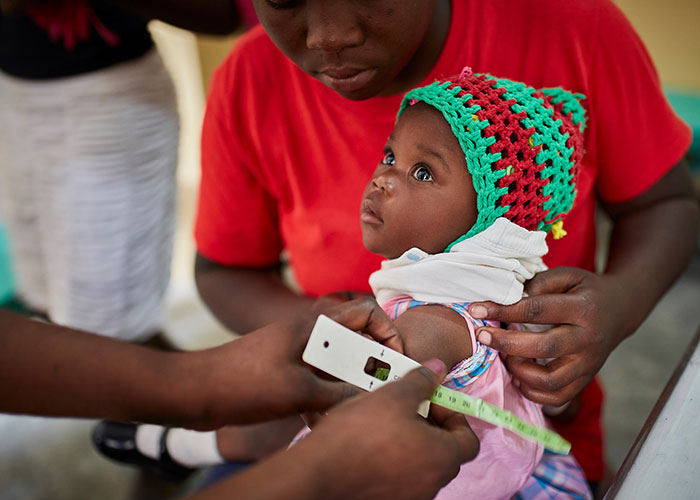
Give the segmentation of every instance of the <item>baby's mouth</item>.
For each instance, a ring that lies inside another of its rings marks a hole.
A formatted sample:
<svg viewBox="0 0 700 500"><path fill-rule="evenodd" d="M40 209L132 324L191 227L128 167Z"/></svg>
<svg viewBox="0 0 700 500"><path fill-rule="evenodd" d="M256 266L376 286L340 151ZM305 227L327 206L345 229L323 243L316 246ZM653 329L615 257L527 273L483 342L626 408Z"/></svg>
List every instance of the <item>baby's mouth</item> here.
<svg viewBox="0 0 700 500"><path fill-rule="evenodd" d="M378 213L369 199L365 199L362 203L361 212L361 222L369 224L378 225L383 223L383 220Z"/></svg>

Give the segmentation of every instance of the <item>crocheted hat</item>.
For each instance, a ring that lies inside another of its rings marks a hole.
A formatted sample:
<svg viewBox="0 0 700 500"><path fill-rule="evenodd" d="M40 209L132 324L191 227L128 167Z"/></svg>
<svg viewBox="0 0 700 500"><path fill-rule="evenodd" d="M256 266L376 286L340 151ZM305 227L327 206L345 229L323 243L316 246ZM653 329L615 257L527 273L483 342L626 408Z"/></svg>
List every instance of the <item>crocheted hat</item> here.
<svg viewBox="0 0 700 500"><path fill-rule="evenodd" d="M409 106L421 101L438 109L447 121L462 147L477 196L478 215L474 226L463 236L449 245L446 252L455 244L488 228L498 217L504 217L529 230L552 231L554 238L564 237L563 220L573 204L580 161L583 155L583 132L585 125L585 111L579 100L585 99L585 95L572 93L560 88L546 88L537 90L522 83L485 74L473 74L467 66L460 75L409 91L403 98L398 116Z"/></svg>

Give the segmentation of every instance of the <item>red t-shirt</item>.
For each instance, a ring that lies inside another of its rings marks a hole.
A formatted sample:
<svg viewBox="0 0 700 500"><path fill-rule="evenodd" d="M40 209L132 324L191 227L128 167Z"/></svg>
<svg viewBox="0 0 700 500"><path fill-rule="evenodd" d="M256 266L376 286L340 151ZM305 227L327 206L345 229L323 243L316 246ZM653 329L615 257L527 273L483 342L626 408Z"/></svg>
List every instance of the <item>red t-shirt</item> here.
<svg viewBox="0 0 700 500"><path fill-rule="evenodd" d="M223 265L254 267L277 264L283 249L287 251L297 283L305 293L315 296L340 290L370 291L367 277L380 266L382 258L363 249L359 218L361 194L382 155L383 144L392 130L401 96L377 97L362 101L348 101L301 71L275 47L260 26L243 36L213 77L204 124L202 142L202 177L195 233L199 253ZM642 43L619 9L608 0L547 1L509 0L462 0L453 2L449 34L439 60L420 85L456 74L467 64L475 70L528 83L536 88L558 86L587 95L586 154L581 165L576 202L566 221L567 237L548 241L551 249L545 260L549 266L567 265L593 270L596 243L594 221L595 200L621 202L632 199L654 184L683 156L691 141L690 129L675 115L662 93L656 71ZM590 481L600 479L603 468L599 386L591 384L584 395L585 409L565 432Z"/></svg>

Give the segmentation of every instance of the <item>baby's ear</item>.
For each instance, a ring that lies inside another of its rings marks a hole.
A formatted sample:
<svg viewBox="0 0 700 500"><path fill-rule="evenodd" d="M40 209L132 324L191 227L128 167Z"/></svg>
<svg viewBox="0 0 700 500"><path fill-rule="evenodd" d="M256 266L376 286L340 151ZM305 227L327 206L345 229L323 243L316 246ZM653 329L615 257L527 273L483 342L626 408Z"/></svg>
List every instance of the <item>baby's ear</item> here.
<svg viewBox="0 0 700 500"><path fill-rule="evenodd" d="M578 126L580 132L583 132L586 124L586 111L582 103L586 100L586 95L579 93L573 93L560 87L554 88L544 88L540 90L547 100L563 118Z"/></svg>

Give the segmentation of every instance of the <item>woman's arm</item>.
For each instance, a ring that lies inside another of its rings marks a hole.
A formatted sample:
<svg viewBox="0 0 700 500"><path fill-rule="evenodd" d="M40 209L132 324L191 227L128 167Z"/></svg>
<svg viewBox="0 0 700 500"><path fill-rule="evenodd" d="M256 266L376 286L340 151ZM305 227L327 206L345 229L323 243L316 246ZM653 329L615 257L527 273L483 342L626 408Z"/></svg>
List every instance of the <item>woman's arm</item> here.
<svg viewBox="0 0 700 500"><path fill-rule="evenodd" d="M195 266L195 276L198 290L204 302L223 325L235 332L242 334L246 333L280 319L293 316L310 310L316 301L312 298L296 294L282 281L279 268L242 268L223 266L197 255Z"/></svg>
<svg viewBox="0 0 700 500"><path fill-rule="evenodd" d="M346 291L342 291L313 298L295 293L283 281L279 267L259 268L232 267L220 265L207 259L201 255L197 255L195 266L195 277L199 293L211 311L226 327L239 334L243 334L278 320L305 313L310 310L316 313L323 313L341 303L361 298L374 298L371 294Z"/></svg>
<svg viewBox="0 0 700 500"><path fill-rule="evenodd" d="M181 361L184 355L173 353L169 354L100 336L28 319L0 309L0 411L53 416L104 417L127 420L149 418L161 421L171 415L175 419L183 416L186 407L192 398L177 381L183 378Z"/></svg>

